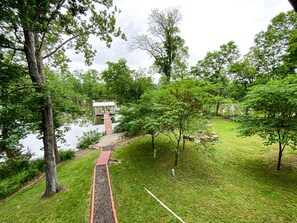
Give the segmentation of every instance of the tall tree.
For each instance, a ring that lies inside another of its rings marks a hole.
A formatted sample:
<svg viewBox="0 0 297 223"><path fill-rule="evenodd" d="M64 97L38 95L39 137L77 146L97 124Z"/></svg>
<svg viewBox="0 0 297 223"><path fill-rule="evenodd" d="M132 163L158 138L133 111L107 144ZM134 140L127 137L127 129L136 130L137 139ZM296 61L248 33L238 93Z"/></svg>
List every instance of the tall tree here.
<svg viewBox="0 0 297 223"><path fill-rule="evenodd" d="M45 196L51 196L59 190L54 153L55 143L55 135L53 117L53 110L51 98L45 87L46 79L44 71L44 60L56 57L65 57L64 51L68 48L74 48L76 52L83 52L86 59L86 63L90 64L95 54L88 41L92 34L110 46L112 39L112 35L119 36L122 34L120 29L115 28L115 15L117 8L112 8L112 0L95 1L81 0L43 0L39 1L25 0L14 1L12 0L3 0L0 4L1 23L0 26L1 33L0 38L0 44L1 50L5 49L13 51L17 59L21 59L25 56L28 67L30 77L36 91L40 96L40 111L42 118L42 123L41 127L43 134L44 154L46 166L46 185Z"/></svg>
<svg viewBox="0 0 297 223"><path fill-rule="evenodd" d="M179 35L180 31L178 26L182 18L179 8L168 8L162 12L158 9L153 9L151 13L148 18L149 22L148 23L149 28L148 31L148 35L141 34L134 37L134 41L131 48L143 50L148 53L155 60L154 64L158 69L160 73L166 77L167 84L169 83L172 77L173 73L174 65L178 67L180 62L185 63L185 60L188 56L188 48L184 46L185 42Z"/></svg>
<svg viewBox="0 0 297 223"><path fill-rule="evenodd" d="M231 41L226 44L221 45L219 51L208 52L203 60L198 61L197 66L193 67L191 72L199 78L203 80L206 80L218 85L218 89L217 94L219 97L224 96L226 87L229 83L232 77L230 76L229 67L238 60L239 56L239 51L237 46L234 41ZM220 98L216 104L216 115L218 115L219 108L221 103Z"/></svg>
<svg viewBox="0 0 297 223"><path fill-rule="evenodd" d="M229 71L232 75L232 78L231 89L229 93L229 96L237 101L242 102L247 94L249 89L255 82L258 76L257 71L251 62L248 55L242 60L237 62L236 62L229 67ZM248 113L248 109L246 109L246 114Z"/></svg>
<svg viewBox="0 0 297 223"><path fill-rule="evenodd" d="M98 70L90 69L92 70L82 71L75 71L76 78L78 79L80 83L80 87L79 92L83 95L85 100L103 100L104 97L108 97L105 94L105 90L101 75Z"/></svg>
<svg viewBox="0 0 297 223"><path fill-rule="evenodd" d="M102 78L106 84L107 92L111 98L115 100L122 105L128 103L135 103L139 100L141 95L143 94L145 90L149 89L153 86L151 77L146 77L141 74L134 71L130 69L127 65L127 61L124 59L120 59L117 63L113 62L107 62L108 68L102 72Z"/></svg>
<svg viewBox="0 0 297 223"><path fill-rule="evenodd" d="M240 130L242 136L249 136L257 134L261 137L266 140L265 144L267 145L278 144L278 153L279 153L277 165L277 170L280 170L281 160L284 149L288 146L296 149L297 143L297 113L296 115L297 107L297 75L289 76L283 79L279 79L273 80L263 85L255 85L252 89L246 96L245 105L249 108L253 109L254 114L249 116L242 117L240 120L241 123Z"/></svg>
<svg viewBox="0 0 297 223"><path fill-rule="evenodd" d="M253 57L253 64L261 77L263 83L275 78L282 77L295 73L296 63L288 58L288 55L293 48L289 46L296 44L293 40L295 34L296 36L297 24L297 16L296 12L292 10L286 13L281 13L272 19L268 26L266 31L262 31L256 35L254 42L254 46L251 47L250 53Z"/></svg>

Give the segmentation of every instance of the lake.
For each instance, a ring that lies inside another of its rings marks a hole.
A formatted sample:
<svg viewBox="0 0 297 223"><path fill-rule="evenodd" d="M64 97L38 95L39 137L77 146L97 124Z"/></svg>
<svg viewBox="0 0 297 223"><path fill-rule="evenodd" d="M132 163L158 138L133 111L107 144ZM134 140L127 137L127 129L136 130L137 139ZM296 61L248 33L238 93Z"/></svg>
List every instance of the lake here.
<svg viewBox="0 0 297 223"><path fill-rule="evenodd" d="M59 149L68 149L77 150L76 146L78 142L78 138L80 138L83 134L83 133L91 130L95 130L99 132L103 132L105 131L104 124L94 124L90 122L85 123L79 122L77 123L68 125L68 127L71 127L69 131L65 133L65 143L62 143L58 141L58 145ZM42 149L43 148L43 144L42 139L38 139L38 134L31 134L22 140L21 139L21 143L24 147L24 151L28 148L29 148L31 152L35 152L33 158L39 157L43 157L44 153ZM112 123L113 128L118 124L116 123ZM99 122L94 122L97 123Z"/></svg>

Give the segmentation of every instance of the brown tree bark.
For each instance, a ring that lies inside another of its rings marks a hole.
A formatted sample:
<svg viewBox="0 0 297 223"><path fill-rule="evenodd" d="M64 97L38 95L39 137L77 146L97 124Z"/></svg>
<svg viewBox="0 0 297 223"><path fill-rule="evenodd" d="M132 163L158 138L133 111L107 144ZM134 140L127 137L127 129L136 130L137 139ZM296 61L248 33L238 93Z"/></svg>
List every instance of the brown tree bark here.
<svg viewBox="0 0 297 223"><path fill-rule="evenodd" d="M55 160L56 164L61 163L59 162L63 162L62 161L60 154L58 150L56 136L56 134L54 134L54 146Z"/></svg>
<svg viewBox="0 0 297 223"><path fill-rule="evenodd" d="M46 190L44 196L48 197L54 194L59 191L59 187L58 182L56 170L55 149L54 140L55 136L53 120L52 108L52 104L49 98L45 103L44 109L43 109L42 113L43 123L42 121L43 127L42 125L43 131L44 155L45 162L46 168Z"/></svg>
<svg viewBox="0 0 297 223"><path fill-rule="evenodd" d="M35 42L35 37L32 31L24 30L25 44L24 48L29 69L30 76L33 83L37 92L42 95L41 99L42 107L41 111L42 115L42 128L43 136L44 152L44 156L46 168L46 190L44 196L50 196L54 194L59 191L59 188L56 170L55 151L54 153L55 145L54 136L55 136L53 120L53 116L52 105L50 98L44 96L45 92L44 83L45 79L42 68L40 74L38 67L43 66L42 59L40 55L36 55Z"/></svg>
<svg viewBox="0 0 297 223"><path fill-rule="evenodd" d="M279 153L277 166L277 170L280 170L281 163L282 153L281 145L279 142Z"/></svg>
<svg viewBox="0 0 297 223"><path fill-rule="evenodd" d="M38 48L40 52L37 51L36 60L38 73L42 82L42 84L45 84L46 79L45 77L44 70L44 66L43 59L41 54L42 50L42 47L39 49L41 43L40 42L37 34L34 35L35 43L35 48ZM54 133L54 146L55 160L56 164L60 163L61 162L61 158L58 150L56 136ZM55 127L54 130L55 132Z"/></svg>

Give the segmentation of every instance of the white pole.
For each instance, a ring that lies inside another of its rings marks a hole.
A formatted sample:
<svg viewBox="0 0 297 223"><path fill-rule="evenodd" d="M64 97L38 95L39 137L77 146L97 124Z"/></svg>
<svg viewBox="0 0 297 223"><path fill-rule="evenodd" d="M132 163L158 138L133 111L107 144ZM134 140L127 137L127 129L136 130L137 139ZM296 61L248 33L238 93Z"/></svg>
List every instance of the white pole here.
<svg viewBox="0 0 297 223"><path fill-rule="evenodd" d="M166 209L180 221L180 222L185 223L182 219L182 218L178 216L171 210L163 203L153 194L151 192L145 188L144 189L154 198Z"/></svg>

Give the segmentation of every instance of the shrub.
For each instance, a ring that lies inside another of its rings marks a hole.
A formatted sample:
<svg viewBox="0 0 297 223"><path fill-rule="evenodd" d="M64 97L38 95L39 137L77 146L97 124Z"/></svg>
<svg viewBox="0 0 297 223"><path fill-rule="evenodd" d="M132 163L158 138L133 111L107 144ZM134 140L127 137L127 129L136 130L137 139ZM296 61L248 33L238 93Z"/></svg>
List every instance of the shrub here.
<svg viewBox="0 0 297 223"><path fill-rule="evenodd" d="M71 158L75 157L75 151L74 151L70 149L66 150L63 150L59 151L62 162L63 161L70 159L73 159Z"/></svg>
<svg viewBox="0 0 297 223"><path fill-rule="evenodd" d="M27 169L30 168L30 163L29 158L24 157L20 157L15 159L10 159L6 161L7 162L1 164L0 169L0 179L2 179L2 180L15 175L22 171Z"/></svg>
<svg viewBox="0 0 297 223"><path fill-rule="evenodd" d="M8 167L7 163L1 163L0 166L0 180L2 180L8 177L9 177L10 173L9 172L9 165Z"/></svg>
<svg viewBox="0 0 297 223"><path fill-rule="evenodd" d="M45 170L45 162L43 158L36 158L38 159L31 160L31 165L30 163L31 168L39 170L39 172L44 172Z"/></svg>
<svg viewBox="0 0 297 223"><path fill-rule="evenodd" d="M39 171L40 170L31 168L31 169L26 170L19 173L18 174L4 180L0 182L0 199L2 199L14 193L18 190L26 183L35 177L39 175Z"/></svg>
<svg viewBox="0 0 297 223"><path fill-rule="evenodd" d="M99 140L103 134L98 132L95 130L90 130L92 131L85 132L84 131L83 136L78 139L78 141L77 148L83 150L81 149L86 149L91 145L99 142Z"/></svg>
<svg viewBox="0 0 297 223"><path fill-rule="evenodd" d="M45 162L43 158L38 158L33 160L29 160L29 158L25 157L19 157L21 158L7 160L6 162L0 164L0 200L14 193L18 190L25 184L32 179L40 174L40 173L45 171ZM75 152L72 150L61 150L60 154L62 161L73 158L75 156Z"/></svg>

